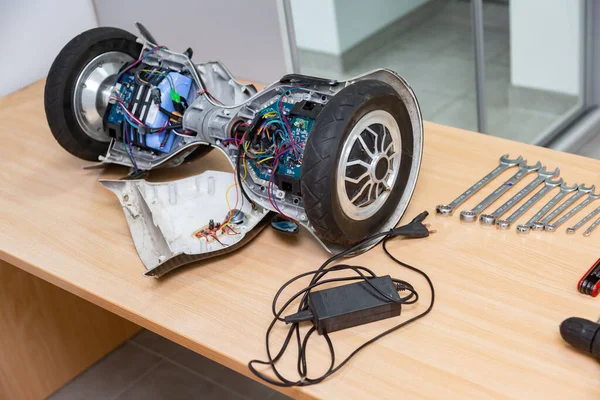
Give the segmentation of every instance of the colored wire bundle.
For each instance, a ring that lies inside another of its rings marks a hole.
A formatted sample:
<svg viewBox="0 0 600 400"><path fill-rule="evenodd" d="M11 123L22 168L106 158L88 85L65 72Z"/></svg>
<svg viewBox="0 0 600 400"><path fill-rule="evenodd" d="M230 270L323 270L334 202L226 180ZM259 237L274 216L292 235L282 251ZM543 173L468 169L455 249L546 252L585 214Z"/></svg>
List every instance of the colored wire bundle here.
<svg viewBox="0 0 600 400"><path fill-rule="evenodd" d="M173 80L169 74L171 72L167 70L163 71L160 71L156 69L143 69L136 72L134 75L137 82L149 86L155 86L164 76L167 80L172 90L176 90ZM140 77L143 72L145 74L144 78Z"/></svg>
<svg viewBox="0 0 600 400"><path fill-rule="evenodd" d="M145 67L139 68L133 72L133 69L149 56L165 46L156 46L147 52L134 62L118 73L116 78L114 87L111 95L111 99L119 108L122 112L123 116L123 132L125 149L137 173L138 167L134 154L134 150L132 146L132 141L133 135L146 134L159 134L171 131L180 136L191 136L193 133L181 130L183 122L183 112L187 106L187 101L179 95L175 84L170 74L171 70L163 70L155 68ZM168 119L159 127L151 127L144 122L130 110L130 105L125 102L121 96L117 84L124 75L131 70L136 83L154 89L165 78L169 84L174 107L178 110L171 112L165 109L159 104L159 99L155 105L159 111L167 115ZM167 142L168 137L166 134L160 147L163 147Z"/></svg>
<svg viewBox="0 0 600 400"><path fill-rule="evenodd" d="M150 50L141 57L124 69L117 74L115 80L115 85L118 83L122 75L137 65L146 58L158 50L164 48L166 48L166 46L156 46Z"/></svg>
<svg viewBox="0 0 600 400"><path fill-rule="evenodd" d="M268 175L267 196L274 210L286 218L293 220L282 211L276 201L274 177L282 162L292 163L299 166L302 162L302 157L304 150L303 146L294 140L294 135L288 121L284 107L284 99L286 95L303 86L295 86L284 91L274 103L275 107L268 107L258 114L251 126L257 128L251 129L249 124L243 124L246 130L241 139L233 138L225 140L224 144L234 143L239 148L243 155L244 163L251 162L262 172Z"/></svg>

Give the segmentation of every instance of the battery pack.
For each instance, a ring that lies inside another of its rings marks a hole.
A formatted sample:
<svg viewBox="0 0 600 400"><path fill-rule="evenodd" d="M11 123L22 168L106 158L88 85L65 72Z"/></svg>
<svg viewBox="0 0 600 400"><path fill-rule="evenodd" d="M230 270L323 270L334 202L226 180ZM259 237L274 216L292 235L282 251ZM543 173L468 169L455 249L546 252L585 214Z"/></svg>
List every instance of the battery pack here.
<svg viewBox="0 0 600 400"><path fill-rule="evenodd" d="M170 112L176 111L175 110L170 94L172 84L179 95L191 101L189 95L191 90L192 82L191 78L176 72L170 72L166 78L161 81L158 85L161 95L161 107ZM145 141L145 146L162 152L170 152L175 136L172 132L161 132L163 133L146 134ZM165 125L169 119L164 113L160 112L158 107L154 104L148 106L147 112L143 114L145 124L150 127L158 129Z"/></svg>

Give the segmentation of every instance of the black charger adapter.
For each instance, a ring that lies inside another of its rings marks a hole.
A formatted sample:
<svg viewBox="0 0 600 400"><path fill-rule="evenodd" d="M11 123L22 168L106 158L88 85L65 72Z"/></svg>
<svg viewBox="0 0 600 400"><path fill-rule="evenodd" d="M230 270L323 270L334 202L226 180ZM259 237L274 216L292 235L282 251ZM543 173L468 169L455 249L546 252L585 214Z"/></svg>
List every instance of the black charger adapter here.
<svg viewBox="0 0 600 400"><path fill-rule="evenodd" d="M402 302L397 290L403 290L403 286L395 284L390 276L387 275L318 291L310 292L308 296L308 309L286 317L284 322L289 323L305 321L312 321L319 334L329 333L359 325L400 315Z"/></svg>
<svg viewBox="0 0 600 400"><path fill-rule="evenodd" d="M385 336L422 318L432 310L435 300L435 290L432 282L425 272L400 260L390 253L386 245L389 240L398 236L409 238L424 238L435 232L428 229L428 224L423 223L429 212L425 211L418 215L408 224L369 236L348 249L334 255L324 262L318 269L300 274L285 282L273 298L272 307L273 319L266 331L265 340L268 360L251 360L248 364L249 370L259 378L273 385L285 387L314 385L321 382L338 371L363 349ZM379 277L368 267L344 264L330 265L335 261L358 252L364 245L382 239L383 252L396 264L421 275L426 281L431 291L431 299L428 307L423 311L370 338L355 349L344 359L336 363L336 353L329 333L367 323L400 315L402 305L413 305L419 300L419 294L409 282L388 276ZM331 362L329 369L319 377L308 377L307 347L314 332L321 333L328 345ZM298 347L297 364L298 379L287 379L276 366L293 339ZM278 322L285 322L290 325L280 349L273 354L270 343L270 334ZM288 298L279 308L278 301L285 289L300 279L312 276L310 284ZM318 291L314 289L321 285L342 282L355 281L355 283L347 284ZM301 299L296 313L282 318L286 311L297 299ZM274 373L274 377L257 369L256 365L268 366ZM302 337L300 326L305 321L313 324ZM328 273L352 272L352 274L332 277ZM407 292L400 296L399 291Z"/></svg>

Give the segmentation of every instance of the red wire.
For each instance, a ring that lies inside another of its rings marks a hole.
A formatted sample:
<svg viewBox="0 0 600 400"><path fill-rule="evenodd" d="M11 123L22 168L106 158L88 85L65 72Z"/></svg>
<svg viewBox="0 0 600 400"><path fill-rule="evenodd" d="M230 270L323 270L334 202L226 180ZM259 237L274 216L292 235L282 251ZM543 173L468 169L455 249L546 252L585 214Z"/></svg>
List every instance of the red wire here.
<svg viewBox="0 0 600 400"><path fill-rule="evenodd" d="M213 232L211 232L211 236L220 244L224 247L226 246L218 239L217 235Z"/></svg>
<svg viewBox="0 0 600 400"><path fill-rule="evenodd" d="M222 105L223 103L212 95L212 94L205 89L204 89L199 92L198 91L198 96L205 94L210 97L213 101L217 102L217 103Z"/></svg>
<svg viewBox="0 0 600 400"><path fill-rule="evenodd" d="M299 159L298 153L297 153L296 149L296 145L294 141L292 132L286 117L284 113L282 103L283 105L283 101L284 95L280 97L278 106L280 110L280 113L286 127L287 133L289 134L290 140L292 144L294 153L295 153L297 159Z"/></svg>

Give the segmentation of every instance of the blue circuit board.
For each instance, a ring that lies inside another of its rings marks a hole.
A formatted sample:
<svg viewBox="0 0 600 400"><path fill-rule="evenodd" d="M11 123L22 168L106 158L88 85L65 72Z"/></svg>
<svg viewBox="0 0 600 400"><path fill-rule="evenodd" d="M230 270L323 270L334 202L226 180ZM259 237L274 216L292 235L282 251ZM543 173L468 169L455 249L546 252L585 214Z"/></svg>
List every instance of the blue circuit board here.
<svg viewBox="0 0 600 400"><path fill-rule="evenodd" d="M313 119L305 117L294 116L287 117L294 142L303 149L314 123ZM294 154L291 150L280 158L277 169L275 173L280 175L284 175L299 181L301 174L301 162L298 162ZM251 167L258 177L268 182L271 177L268 170L259 166L253 161L249 161L248 164ZM281 105L285 115L288 115L294 104L285 102ZM261 113L266 114L270 112L278 113L276 103L262 110ZM303 153L299 152L301 158Z"/></svg>
<svg viewBox="0 0 600 400"><path fill-rule="evenodd" d="M130 104L134 96L137 85L135 81L135 78L132 74L126 73L121 77L121 81L117 85L117 90L122 100L126 104ZM107 120L112 123L116 124L120 124L124 122L124 113L121 107L116 106L112 108Z"/></svg>
<svg viewBox="0 0 600 400"><path fill-rule="evenodd" d="M164 126L167 120L167 116L159 111L150 98L151 94L150 89L138 84L133 73L124 73L116 87L119 97L131 112L149 127L156 129ZM135 128L130 131L129 142L141 147L159 151L168 154L178 137L170 130L154 133L138 133ZM161 94L161 106L169 112L173 112L174 108L170 93L170 86L169 81L173 83L178 93L183 97L191 101L190 95L192 83L191 78L174 72L169 72L169 79L162 79L157 86ZM111 124L123 127L127 123L124 110L117 103L111 108L106 121Z"/></svg>

